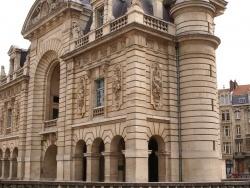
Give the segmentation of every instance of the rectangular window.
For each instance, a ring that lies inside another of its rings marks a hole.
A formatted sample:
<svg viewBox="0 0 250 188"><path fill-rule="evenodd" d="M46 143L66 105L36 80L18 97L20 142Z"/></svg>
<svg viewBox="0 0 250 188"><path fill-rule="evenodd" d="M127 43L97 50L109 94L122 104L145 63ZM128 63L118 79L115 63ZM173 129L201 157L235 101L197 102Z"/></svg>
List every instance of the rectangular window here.
<svg viewBox="0 0 250 188"><path fill-rule="evenodd" d="M231 154L231 143L230 142L226 142L224 143L223 144L223 152L227 154Z"/></svg>
<svg viewBox="0 0 250 188"><path fill-rule="evenodd" d="M212 77L212 65L210 65L210 77Z"/></svg>
<svg viewBox="0 0 250 188"><path fill-rule="evenodd" d="M97 10L97 27L101 27L104 23L104 7L103 7Z"/></svg>
<svg viewBox="0 0 250 188"><path fill-rule="evenodd" d="M53 102L55 103L59 103L59 97L57 96L53 96Z"/></svg>
<svg viewBox="0 0 250 188"><path fill-rule="evenodd" d="M245 97L241 97L240 99L239 97L239 103L241 104L245 104L246 102L246 98Z"/></svg>
<svg viewBox="0 0 250 188"><path fill-rule="evenodd" d="M55 108L53 108L53 119L57 119L59 115L59 110Z"/></svg>
<svg viewBox="0 0 250 188"><path fill-rule="evenodd" d="M237 125L236 128L236 135L241 135L241 129L240 125Z"/></svg>
<svg viewBox="0 0 250 188"><path fill-rule="evenodd" d="M101 80L97 80L96 83L96 107L99 107L104 106L104 79L99 79Z"/></svg>
<svg viewBox="0 0 250 188"><path fill-rule="evenodd" d="M222 114L222 121L225 121L225 114L223 110L221 116Z"/></svg>
<svg viewBox="0 0 250 188"><path fill-rule="evenodd" d="M229 110L226 110L226 120L229 121L230 119L230 115Z"/></svg>
<svg viewBox="0 0 250 188"><path fill-rule="evenodd" d="M223 135L226 136L230 136L231 135L231 131L229 126L224 126L223 129Z"/></svg>
<svg viewBox="0 0 250 188"><path fill-rule="evenodd" d="M214 101L215 100L211 99L211 103L212 111L214 111Z"/></svg>
<svg viewBox="0 0 250 188"><path fill-rule="evenodd" d="M236 152L240 153L241 151L241 142L236 142Z"/></svg>
<svg viewBox="0 0 250 188"><path fill-rule="evenodd" d="M235 111L235 119L240 119L240 112L239 111Z"/></svg>

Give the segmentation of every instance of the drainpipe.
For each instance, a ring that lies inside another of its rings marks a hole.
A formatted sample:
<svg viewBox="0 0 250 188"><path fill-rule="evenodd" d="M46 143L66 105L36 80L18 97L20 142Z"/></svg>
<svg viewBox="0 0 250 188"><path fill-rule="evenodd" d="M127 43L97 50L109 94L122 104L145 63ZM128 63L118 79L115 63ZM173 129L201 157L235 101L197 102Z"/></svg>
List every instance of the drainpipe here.
<svg viewBox="0 0 250 188"><path fill-rule="evenodd" d="M181 133L182 135L181 128L181 114L180 97L180 78L179 61L179 44L177 41L176 45L175 50L176 48L176 59L177 75L177 98L178 114L178 139L179 155L179 182L182 182L182 146Z"/></svg>

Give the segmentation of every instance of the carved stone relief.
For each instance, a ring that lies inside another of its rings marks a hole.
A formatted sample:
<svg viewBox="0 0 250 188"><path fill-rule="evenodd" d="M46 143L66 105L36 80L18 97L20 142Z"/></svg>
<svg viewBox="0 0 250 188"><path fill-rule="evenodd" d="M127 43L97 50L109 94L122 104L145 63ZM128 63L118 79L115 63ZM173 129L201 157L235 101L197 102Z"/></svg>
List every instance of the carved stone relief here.
<svg viewBox="0 0 250 188"><path fill-rule="evenodd" d="M86 83L84 77L80 77L78 84L77 91L77 106L78 114L82 117L84 117L85 111L85 103L86 87Z"/></svg>
<svg viewBox="0 0 250 188"><path fill-rule="evenodd" d="M140 7L142 7L142 5L141 0L131 0L131 6L136 6L136 5Z"/></svg>
<svg viewBox="0 0 250 188"><path fill-rule="evenodd" d="M31 18L28 24L28 28L31 24L32 25L36 23L41 19L47 15L51 12L58 8L61 4L65 2L65 0L41 0L39 4L37 6L31 17Z"/></svg>
<svg viewBox="0 0 250 188"><path fill-rule="evenodd" d="M80 27L79 27L77 22L73 22L72 27L72 35L73 39L77 39L82 35L82 31L81 31Z"/></svg>
<svg viewBox="0 0 250 188"><path fill-rule="evenodd" d="M5 113L5 109L4 104L0 109L0 134L3 134L4 128Z"/></svg>
<svg viewBox="0 0 250 188"><path fill-rule="evenodd" d="M14 123L14 127L17 131L19 129L20 121L20 102L18 101L15 102L14 120L15 124Z"/></svg>
<svg viewBox="0 0 250 188"><path fill-rule="evenodd" d="M116 110L119 110L122 103L122 68L118 65L116 65L113 71L113 87L112 85L113 93L113 104Z"/></svg>
<svg viewBox="0 0 250 188"><path fill-rule="evenodd" d="M151 103L157 111L158 110L161 108L162 104L162 71L158 63L154 63L151 68Z"/></svg>

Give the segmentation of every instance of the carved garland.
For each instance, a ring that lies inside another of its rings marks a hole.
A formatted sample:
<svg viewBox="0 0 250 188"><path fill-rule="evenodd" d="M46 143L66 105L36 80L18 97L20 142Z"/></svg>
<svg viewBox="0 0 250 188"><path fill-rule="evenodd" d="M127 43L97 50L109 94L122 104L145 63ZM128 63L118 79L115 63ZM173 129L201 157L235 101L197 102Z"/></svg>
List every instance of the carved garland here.
<svg viewBox="0 0 250 188"><path fill-rule="evenodd" d="M157 111L158 110L161 108L162 104L162 71L158 63L156 63L152 65L151 70L151 103Z"/></svg>
<svg viewBox="0 0 250 188"><path fill-rule="evenodd" d="M15 106L15 114L14 119L15 117L14 121L15 119L15 124L14 125L16 130L20 129L19 128L20 122L19 124L20 120L20 102L18 101L16 101Z"/></svg>
<svg viewBox="0 0 250 188"><path fill-rule="evenodd" d="M4 125L5 121L4 123L5 117L5 112L6 110L5 105L3 105L0 110L1 110L0 113L0 134L3 134L4 129Z"/></svg>
<svg viewBox="0 0 250 188"><path fill-rule="evenodd" d="M85 111L85 96L86 92L85 94L86 83L84 77L82 77L84 76L80 77L78 84L77 91L77 104L78 114L82 117L84 117Z"/></svg>
<svg viewBox="0 0 250 188"><path fill-rule="evenodd" d="M113 90L113 104L117 111L118 110L119 110L122 103L122 67L121 69L120 65L116 65L113 72L113 88L112 86Z"/></svg>

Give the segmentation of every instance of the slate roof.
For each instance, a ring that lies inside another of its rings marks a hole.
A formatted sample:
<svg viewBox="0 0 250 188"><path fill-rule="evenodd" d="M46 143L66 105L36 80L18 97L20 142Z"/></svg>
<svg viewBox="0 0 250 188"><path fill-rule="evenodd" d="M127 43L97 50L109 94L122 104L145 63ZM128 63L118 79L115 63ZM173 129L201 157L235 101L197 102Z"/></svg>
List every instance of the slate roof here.
<svg viewBox="0 0 250 188"><path fill-rule="evenodd" d="M233 95L235 96L238 95L242 95L247 94L250 88L250 85L240 85L233 91Z"/></svg>

